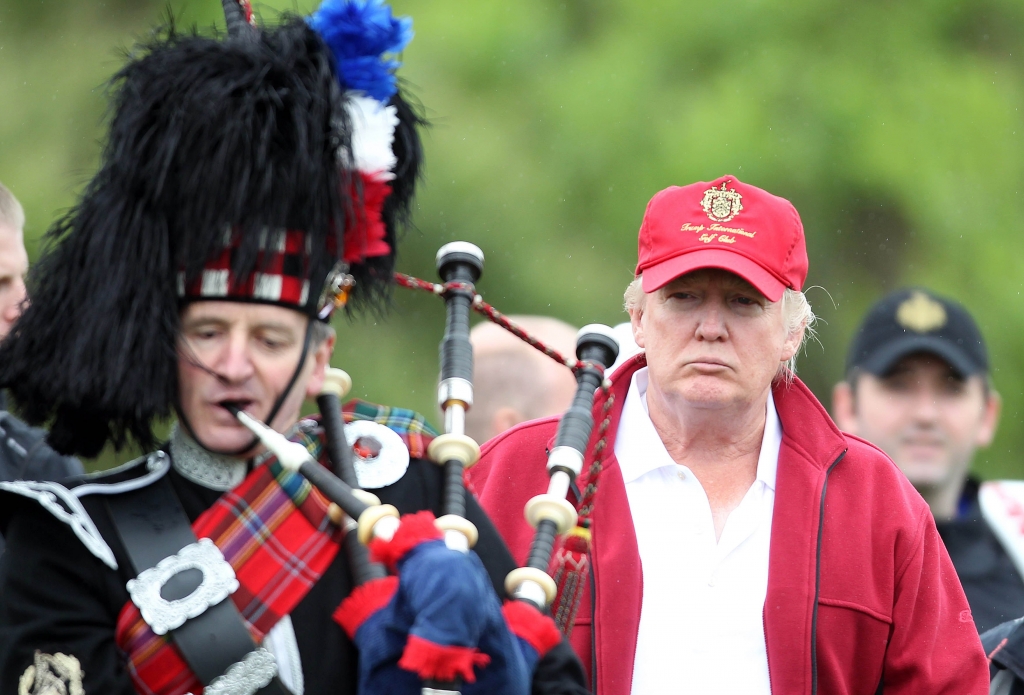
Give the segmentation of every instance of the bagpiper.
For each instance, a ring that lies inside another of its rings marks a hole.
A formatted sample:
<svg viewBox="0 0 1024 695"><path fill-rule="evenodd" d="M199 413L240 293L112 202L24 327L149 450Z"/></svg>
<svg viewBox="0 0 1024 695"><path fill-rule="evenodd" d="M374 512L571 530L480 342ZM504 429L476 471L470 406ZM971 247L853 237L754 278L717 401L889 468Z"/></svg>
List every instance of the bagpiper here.
<svg viewBox="0 0 1024 695"><path fill-rule="evenodd" d="M311 18L286 17L276 26L257 27L246 3L224 0L229 32L223 39L168 29L134 51L113 80L112 118L100 168L75 206L48 232L48 246L30 276L33 300L0 350L0 384L9 387L29 422L51 424L50 440L61 452L89 457L133 441L153 451L116 469L61 484L46 482L3 483L0 524L9 543L0 572L0 692L24 694L319 695L356 692L360 683L373 682L378 692L408 692L410 684L451 690L491 680L494 692L556 692L583 693L582 674L566 643L536 634L512 634L501 615L497 595L512 558L472 496L464 513L480 534L472 558L487 589L474 615L491 628L489 641L463 645L439 629L402 636L401 662L382 664L375 680L360 671L394 634L397 618L353 645L353 636L390 596L382 591L352 608L353 569L342 547L350 520L239 423L238 412L265 423L326 466L330 444L318 419L299 417L303 400L321 392L336 336L328 320L334 306L381 302L392 276L396 230L408 212L420 166L419 118L396 88L393 58L411 38L411 26L378 0L328 0ZM401 513L440 512L442 469L425 459L435 431L416 413L355 402L343 414L371 475L359 481ZM433 534L414 521L403 521L394 541ZM517 652L522 642L535 645L536 674ZM156 447L155 425L174 419L168 441ZM389 553L394 565L413 545Z"/></svg>

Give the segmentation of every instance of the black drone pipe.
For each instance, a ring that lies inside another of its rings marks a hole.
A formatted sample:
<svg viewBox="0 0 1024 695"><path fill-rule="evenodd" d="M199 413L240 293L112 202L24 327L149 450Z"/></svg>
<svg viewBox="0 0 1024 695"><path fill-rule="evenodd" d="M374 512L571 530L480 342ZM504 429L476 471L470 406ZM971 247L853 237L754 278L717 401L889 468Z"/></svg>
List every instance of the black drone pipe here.
<svg viewBox="0 0 1024 695"><path fill-rule="evenodd" d="M565 498L582 469L584 457L594 426L592 411L597 390L603 383L605 370L613 364L618 354L618 343L611 329L597 323L582 328L577 337L577 389L570 407L560 421L554 445L548 457L547 469L550 477L548 492L532 498L526 505L525 513L528 520L536 529L525 566L510 573L506 580L506 588L514 597L531 603L543 611L553 599L557 588L547 572L557 537L577 525L576 508Z"/></svg>

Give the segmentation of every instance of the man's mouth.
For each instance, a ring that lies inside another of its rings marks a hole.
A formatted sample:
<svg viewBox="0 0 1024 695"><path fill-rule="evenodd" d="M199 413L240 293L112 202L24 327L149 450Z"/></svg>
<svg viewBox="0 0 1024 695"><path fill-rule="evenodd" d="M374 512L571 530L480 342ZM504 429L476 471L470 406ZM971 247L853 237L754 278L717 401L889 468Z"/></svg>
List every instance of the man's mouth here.
<svg viewBox="0 0 1024 695"><path fill-rule="evenodd" d="M691 366L699 369L704 368L704 369L711 368L723 368L728 366L722 361L712 358L704 358L702 359L694 359L689 362L689 366Z"/></svg>
<svg viewBox="0 0 1024 695"><path fill-rule="evenodd" d="M910 457L921 457L930 458L937 455L944 450L945 443L941 439L931 438L914 438L903 440L903 449Z"/></svg>
<svg viewBox="0 0 1024 695"><path fill-rule="evenodd" d="M226 410L234 417L236 417L239 411L246 411L255 402L250 399L223 399L215 404Z"/></svg>

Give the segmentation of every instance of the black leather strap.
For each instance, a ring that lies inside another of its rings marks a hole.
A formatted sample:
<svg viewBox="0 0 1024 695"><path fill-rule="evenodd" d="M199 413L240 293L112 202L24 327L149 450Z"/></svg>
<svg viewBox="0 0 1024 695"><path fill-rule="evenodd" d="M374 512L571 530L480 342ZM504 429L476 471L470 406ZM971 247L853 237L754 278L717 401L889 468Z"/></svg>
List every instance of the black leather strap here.
<svg viewBox="0 0 1024 695"><path fill-rule="evenodd" d="M154 483L140 489L106 498L113 521L137 575L197 540L190 523L172 487L168 477L164 477ZM195 675L206 686L235 663L240 661L256 647L240 613L230 599L225 599L169 633ZM189 595L199 584L202 575L197 571L186 571L173 576L164 586L162 594L169 601ZM259 695L284 695L287 691L277 679L259 691Z"/></svg>

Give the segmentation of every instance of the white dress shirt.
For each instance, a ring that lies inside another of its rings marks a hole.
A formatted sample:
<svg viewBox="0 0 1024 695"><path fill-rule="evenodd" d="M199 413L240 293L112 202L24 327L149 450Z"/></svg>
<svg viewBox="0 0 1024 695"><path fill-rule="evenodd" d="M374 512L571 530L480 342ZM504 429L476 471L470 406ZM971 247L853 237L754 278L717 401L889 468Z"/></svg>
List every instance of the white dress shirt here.
<svg viewBox="0 0 1024 695"><path fill-rule="evenodd" d="M766 422L758 460L756 480L730 515L718 542L707 494L690 469L673 461L650 420L646 396L648 375L646 367L635 373L622 411L615 451L625 482L642 565L643 598L632 684L632 695L671 693L710 693L756 695L771 693L762 613L767 589L769 549L777 467L782 431L771 393L766 404Z"/></svg>

